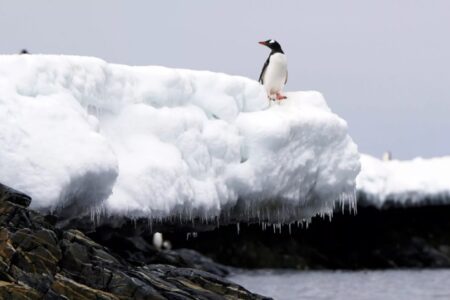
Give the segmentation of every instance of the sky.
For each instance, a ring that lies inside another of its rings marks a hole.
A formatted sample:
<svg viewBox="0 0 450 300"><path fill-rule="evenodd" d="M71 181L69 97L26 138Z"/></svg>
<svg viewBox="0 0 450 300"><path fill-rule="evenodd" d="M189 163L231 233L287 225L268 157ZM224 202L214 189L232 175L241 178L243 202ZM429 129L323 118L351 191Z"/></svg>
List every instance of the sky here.
<svg viewBox="0 0 450 300"><path fill-rule="evenodd" d="M262 0L192 1L177 1L53 0L0 0L0 54L18 53L23 47L34 53L84 55L99 57L109 62L133 65L161 65L170 67L217 71L257 79L269 50L256 42L272 38L280 42L288 58L289 80L285 91L317 90L323 93L331 109L348 122L350 134L362 152L380 157L384 151L390 150L395 158L404 159L450 155L450 0L384 0L363 1L359 0L273 1Z"/></svg>

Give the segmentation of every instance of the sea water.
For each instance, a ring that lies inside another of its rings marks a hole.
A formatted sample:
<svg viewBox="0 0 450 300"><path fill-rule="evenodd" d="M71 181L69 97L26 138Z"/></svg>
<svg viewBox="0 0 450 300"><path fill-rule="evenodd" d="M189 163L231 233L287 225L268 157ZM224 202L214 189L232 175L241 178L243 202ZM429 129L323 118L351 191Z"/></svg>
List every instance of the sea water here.
<svg viewBox="0 0 450 300"><path fill-rule="evenodd" d="M282 300L306 299L317 300L332 299L341 300L395 300L450 299L450 270L410 270L388 271L284 271L265 270L261 271L247 271L236 273L229 277L230 280L243 286L252 292Z"/></svg>

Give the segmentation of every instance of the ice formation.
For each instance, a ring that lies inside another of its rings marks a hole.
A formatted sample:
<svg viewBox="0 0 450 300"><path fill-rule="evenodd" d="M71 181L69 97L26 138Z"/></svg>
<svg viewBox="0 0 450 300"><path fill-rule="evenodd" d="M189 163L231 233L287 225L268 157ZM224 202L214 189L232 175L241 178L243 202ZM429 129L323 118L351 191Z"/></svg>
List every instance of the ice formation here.
<svg viewBox="0 0 450 300"><path fill-rule="evenodd" d="M401 161L397 160L383 161L368 155L361 155L361 161L362 169L357 178L357 187L360 194L367 204L381 207L386 204L393 205L415 205L448 203L450 199L450 156L437 158L427 159L418 158L411 160Z"/></svg>
<svg viewBox="0 0 450 300"><path fill-rule="evenodd" d="M0 181L33 196L32 207L42 210L59 210L69 215L81 209L94 211L101 209L110 215L157 218L170 217L190 218L194 216L208 218L223 214L233 214L239 218L254 217L281 221L307 218L313 215L331 213L336 200L354 205L355 178L360 168L357 148L348 135L346 122L331 112L319 92L287 92L288 100L270 106L261 84L247 78L203 71L172 69L154 66L138 67L110 64L95 58L66 56L14 55L0 57Z"/></svg>

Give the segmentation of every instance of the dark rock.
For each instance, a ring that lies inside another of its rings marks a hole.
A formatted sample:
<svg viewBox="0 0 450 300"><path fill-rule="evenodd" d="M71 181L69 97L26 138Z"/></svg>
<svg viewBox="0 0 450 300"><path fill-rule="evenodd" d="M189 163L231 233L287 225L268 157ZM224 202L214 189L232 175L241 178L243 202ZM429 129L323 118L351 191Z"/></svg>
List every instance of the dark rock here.
<svg viewBox="0 0 450 300"><path fill-rule="evenodd" d="M21 284L18 284L10 282L0 281L0 299L26 300L41 299L42 295L33 289Z"/></svg>
<svg viewBox="0 0 450 300"><path fill-rule="evenodd" d="M100 290L94 289L90 287L76 282L57 273L50 290L50 295L46 298L53 297L59 295L63 295L68 299L91 300L119 300L120 298L114 295Z"/></svg>
<svg viewBox="0 0 450 300"><path fill-rule="evenodd" d="M139 226L123 226L120 228L114 228L106 225L100 226L96 232L91 232L88 236L100 243L108 246L113 252L118 254L129 263L138 266L142 266L148 264L168 264L174 266L188 268L193 268L209 272L221 276L225 276L229 274L228 268L202 255L196 251L187 249L167 250L158 251L152 244L153 233L147 224L145 227Z"/></svg>
<svg viewBox="0 0 450 300"><path fill-rule="evenodd" d="M223 297L230 299L269 299L264 297L249 294L248 291L236 284L226 280L221 277L204 271L188 268L177 268L172 266L162 265L151 265L139 268L140 271L150 275L151 274L159 277L171 283L176 287L188 293L196 299L223 299ZM166 293L173 292L177 290L168 291Z"/></svg>
<svg viewBox="0 0 450 300"><path fill-rule="evenodd" d="M275 234L271 227L263 231L260 224L242 224L238 235L235 226L222 226L210 232L199 232L198 238L186 240L184 234L167 235L175 247L194 249L221 263L242 268L286 268L309 269L375 269L398 268L450 268L450 206L446 205L417 207L395 207L391 206L387 209L378 209L373 207L359 206L357 215L336 213L331 220L315 217L308 228L293 224L290 229L284 224L281 232L277 229Z"/></svg>
<svg viewBox="0 0 450 300"><path fill-rule="evenodd" d="M3 200L0 199L0 226L5 226L9 228L13 228L17 229L24 228L38 229L45 228L50 228L51 226L45 219L42 215L34 211L28 209L24 206L8 200L14 200L14 196L13 198L10 197L11 193L3 191L0 185L0 195L3 195Z"/></svg>
<svg viewBox="0 0 450 300"><path fill-rule="evenodd" d="M119 235L114 229L101 231L103 239L95 241L81 231L73 229L59 229L54 227L48 218L28 209L19 201L9 201L10 196L0 200L0 299L45 299L49 300L78 299L82 300L95 299L248 299L263 299L221 277L203 271L158 264L150 264L150 262L161 262L186 267L200 268L222 275L226 275L226 268L214 263L194 251L184 250L158 252L147 239L135 233L127 236ZM119 252L102 245L101 241L110 242Z"/></svg>
<svg viewBox="0 0 450 300"><path fill-rule="evenodd" d="M152 263L152 257L159 252L152 244L152 237L153 233L149 230L135 230L129 227L116 228L104 225L99 227L96 231L89 233L89 237L101 244L106 246L121 257L125 259L128 263L138 266L141 266L147 264Z"/></svg>
<svg viewBox="0 0 450 300"><path fill-rule="evenodd" d="M53 281L53 276L44 273L40 274L38 273L26 272L20 269L16 265L12 265L10 270L10 274L16 279L11 281L16 281L25 284L30 287L41 293L46 293L49 289Z"/></svg>
<svg viewBox="0 0 450 300"><path fill-rule="evenodd" d="M8 201L15 204L20 205L24 207L28 207L30 205L31 201L31 197L14 189L4 185L0 183L0 201Z"/></svg>
<svg viewBox="0 0 450 300"><path fill-rule="evenodd" d="M35 273L52 275L57 273L58 263L62 255L57 243L56 236L54 232L47 229L42 229L33 231L29 229L20 229L13 234L11 239L12 243L16 250L16 255L14 258L14 264L25 271Z"/></svg>
<svg viewBox="0 0 450 300"><path fill-rule="evenodd" d="M141 280L140 276L134 276L127 274L123 272L115 272L108 284L108 290L115 294L127 297L138 299L164 299L153 286L142 280Z"/></svg>
<svg viewBox="0 0 450 300"><path fill-rule="evenodd" d="M202 255L198 252L194 250L186 249L178 249L169 251L167 250L156 253L152 258L152 263L161 264L168 264L174 266L192 268L205 271L219 276L225 277L230 273L228 268L220 264L214 262L213 260Z"/></svg>

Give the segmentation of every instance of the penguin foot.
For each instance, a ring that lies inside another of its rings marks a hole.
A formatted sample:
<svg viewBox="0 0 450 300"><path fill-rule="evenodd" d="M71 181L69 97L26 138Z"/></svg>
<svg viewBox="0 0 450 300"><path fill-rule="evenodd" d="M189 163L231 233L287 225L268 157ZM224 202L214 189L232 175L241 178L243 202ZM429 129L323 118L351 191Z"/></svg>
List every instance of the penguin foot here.
<svg viewBox="0 0 450 300"><path fill-rule="evenodd" d="M276 100L283 100L288 98L280 93L277 93L276 96Z"/></svg>

